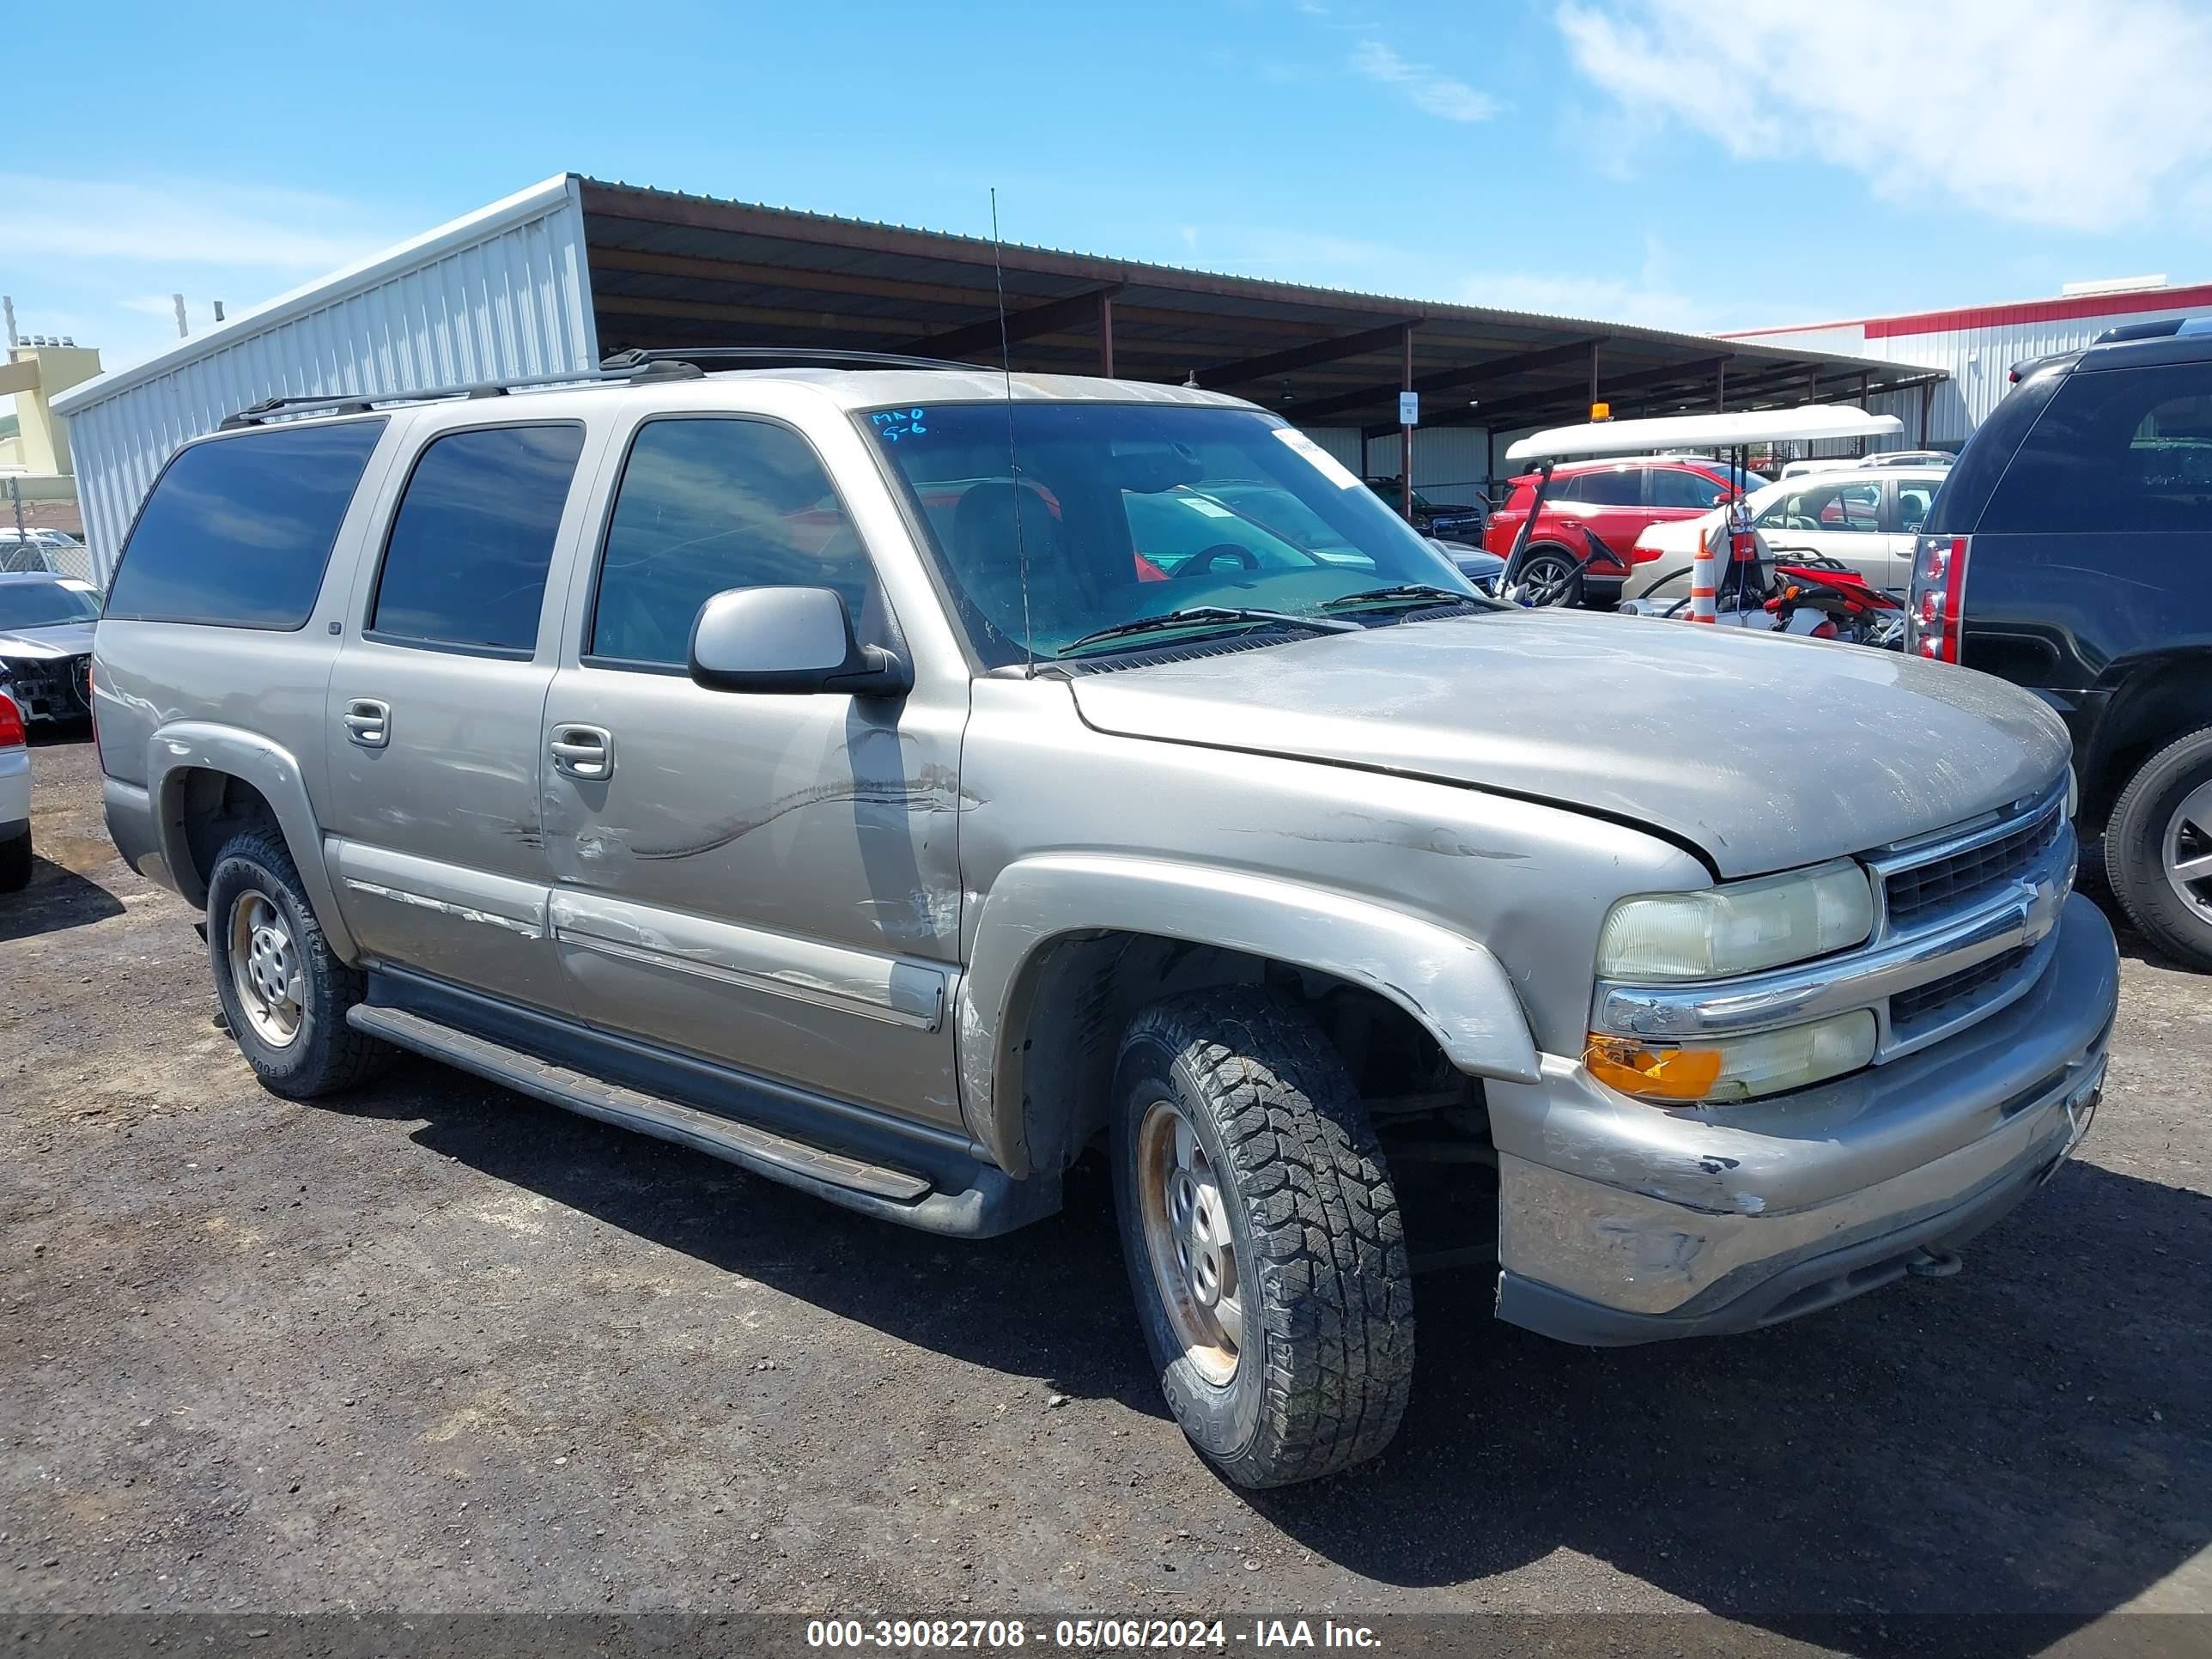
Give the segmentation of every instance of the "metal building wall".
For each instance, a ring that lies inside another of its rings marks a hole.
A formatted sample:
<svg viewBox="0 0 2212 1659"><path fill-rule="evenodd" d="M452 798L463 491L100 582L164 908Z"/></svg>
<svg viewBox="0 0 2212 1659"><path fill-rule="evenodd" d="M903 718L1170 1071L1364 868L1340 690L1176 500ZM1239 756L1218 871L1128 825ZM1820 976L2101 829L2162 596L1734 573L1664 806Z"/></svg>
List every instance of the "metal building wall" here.
<svg viewBox="0 0 2212 1659"><path fill-rule="evenodd" d="M2154 304L2157 290L2113 295L2114 309L2089 315L2001 319L1984 325L1905 331L1913 319L1894 319L1761 332L1749 337L1759 343L1878 358L1943 370L1950 378L1932 389L1924 428L1919 391L1877 395L1869 404L1875 412L1897 415L1904 423L1901 434L1881 446L1895 449L1961 444L2010 390L2009 370L2021 361L2083 349L2108 327L2203 313L2206 308L2201 289L2175 291L2172 305ZM2063 302L1988 307L1991 313L2059 308Z"/></svg>
<svg viewBox="0 0 2212 1659"><path fill-rule="evenodd" d="M574 179L562 174L268 304L142 363L84 384L53 402L69 422L85 528L99 583L106 585L137 509L169 454L185 440L211 431L229 414L265 398L358 392L386 395L459 383L592 371L599 361L580 198Z"/></svg>

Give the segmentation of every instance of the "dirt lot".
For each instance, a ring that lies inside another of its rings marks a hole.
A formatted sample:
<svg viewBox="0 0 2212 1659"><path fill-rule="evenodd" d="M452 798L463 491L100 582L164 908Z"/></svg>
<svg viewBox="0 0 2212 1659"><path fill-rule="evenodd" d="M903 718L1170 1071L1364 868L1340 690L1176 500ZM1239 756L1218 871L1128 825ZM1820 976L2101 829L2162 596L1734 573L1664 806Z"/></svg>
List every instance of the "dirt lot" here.
<svg viewBox="0 0 2212 1659"><path fill-rule="evenodd" d="M568 1116L423 1063L350 1098L305 1108L264 1094L219 1030L191 913L117 861L100 827L92 750L70 739L36 750L38 879L0 907L0 1611L690 1610L1397 1613L1726 1613L1747 1641L1887 1631L1900 1614L2040 1613L2036 1636L2128 1629L2130 1651L2203 1645L2212 1620L2097 1621L2123 1609L2212 1613L2212 983L2159 964L2130 939L2110 1091L2081 1164L1972 1248L1960 1277L1906 1284L1757 1338L1609 1352L1577 1352L1492 1323L1482 1274L1423 1280L1419 1395L1398 1444L1379 1464L1334 1482L1251 1498L1213 1479L1164 1416L1143 1361L1099 1176L1079 1178L1060 1218L992 1244L948 1245L838 1212L705 1158Z"/></svg>

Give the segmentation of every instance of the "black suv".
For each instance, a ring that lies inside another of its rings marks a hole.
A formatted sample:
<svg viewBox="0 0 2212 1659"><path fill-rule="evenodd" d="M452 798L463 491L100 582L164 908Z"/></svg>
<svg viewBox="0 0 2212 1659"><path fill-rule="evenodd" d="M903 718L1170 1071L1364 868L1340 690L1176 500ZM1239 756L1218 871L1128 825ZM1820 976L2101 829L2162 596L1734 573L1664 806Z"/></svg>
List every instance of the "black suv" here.
<svg viewBox="0 0 2212 1659"><path fill-rule="evenodd" d="M2013 390L1971 439L1935 502L1914 558L1909 648L1926 658L1962 663L2038 692L2064 717L2073 734L2083 835L2102 831L2110 885L2143 934L2184 960L2212 970L2212 317L2142 324L2109 331L2087 349L2021 365Z"/></svg>
<svg viewBox="0 0 2212 1659"><path fill-rule="evenodd" d="M1423 536L1480 545L1489 517L1487 505L1433 502L1416 489L1413 494L1412 523ZM1396 476L1366 480L1368 486L1395 512L1402 512L1401 480Z"/></svg>

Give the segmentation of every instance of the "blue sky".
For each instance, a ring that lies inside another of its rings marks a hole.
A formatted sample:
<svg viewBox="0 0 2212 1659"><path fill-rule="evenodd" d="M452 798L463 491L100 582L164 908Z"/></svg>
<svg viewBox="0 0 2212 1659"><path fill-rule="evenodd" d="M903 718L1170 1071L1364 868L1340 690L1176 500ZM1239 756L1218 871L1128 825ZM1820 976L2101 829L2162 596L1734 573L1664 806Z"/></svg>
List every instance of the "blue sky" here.
<svg viewBox="0 0 2212 1659"><path fill-rule="evenodd" d="M139 4L83 1L9 22L15 81L51 89L37 118L11 120L0 163L0 290L14 295L20 327L102 344L114 367L173 339L167 295L184 291L198 331L217 297L235 312L564 168L638 183L969 233L986 231L994 184L1006 239L1339 286L1709 331L2035 296L2071 280L2164 272L2178 283L2212 277L2212 8L2169 0L1864 0L1747 9L1712 1L1120 0L1117 4Z"/></svg>

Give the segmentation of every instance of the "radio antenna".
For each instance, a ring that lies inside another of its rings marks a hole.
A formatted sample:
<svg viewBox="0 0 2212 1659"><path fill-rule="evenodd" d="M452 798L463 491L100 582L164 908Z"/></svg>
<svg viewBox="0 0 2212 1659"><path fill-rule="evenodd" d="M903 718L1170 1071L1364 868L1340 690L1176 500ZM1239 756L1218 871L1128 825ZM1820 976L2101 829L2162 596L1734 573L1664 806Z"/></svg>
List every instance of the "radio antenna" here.
<svg viewBox="0 0 2212 1659"><path fill-rule="evenodd" d="M1000 256L1000 241L995 186L989 187L994 284L1000 333L1010 471L1013 496L1014 531L1017 547L1018 573L1021 591L1026 674L1033 678L1036 670L1028 567L1022 515L1023 484L1017 452L1009 338Z"/></svg>

